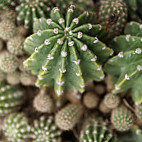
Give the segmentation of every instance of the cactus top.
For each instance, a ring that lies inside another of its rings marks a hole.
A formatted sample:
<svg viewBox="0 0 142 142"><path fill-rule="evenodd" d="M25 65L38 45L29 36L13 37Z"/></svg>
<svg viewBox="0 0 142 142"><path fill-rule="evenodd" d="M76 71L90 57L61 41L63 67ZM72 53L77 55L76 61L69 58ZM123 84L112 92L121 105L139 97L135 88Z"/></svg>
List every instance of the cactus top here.
<svg viewBox="0 0 142 142"><path fill-rule="evenodd" d="M100 62L102 62L108 58L112 54L112 50L108 48L108 47L98 39L106 37L105 28L99 25L95 25L91 24L92 18L94 19L95 14L86 12L80 15L76 15L76 10L77 10L74 6L70 6L67 11L66 18L64 18L57 7L51 11L51 19L47 19L47 20L43 18L36 21L34 25L34 31L35 33L26 39L24 44L25 50L32 54L24 63L25 67L30 70L35 74L39 76L36 85L38 86L42 85L45 86L54 85L55 90L58 95L62 94L65 88L74 88L82 92L84 92L85 82L89 80L94 80L99 81L104 78L104 74L101 68Z"/></svg>

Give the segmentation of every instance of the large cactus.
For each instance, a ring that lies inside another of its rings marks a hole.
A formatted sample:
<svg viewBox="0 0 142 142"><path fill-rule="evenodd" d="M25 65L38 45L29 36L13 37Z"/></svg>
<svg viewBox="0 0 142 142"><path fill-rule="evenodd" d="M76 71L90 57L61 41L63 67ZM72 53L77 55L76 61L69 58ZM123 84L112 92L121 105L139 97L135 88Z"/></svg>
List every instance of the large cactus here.
<svg viewBox="0 0 142 142"><path fill-rule="evenodd" d="M51 5L49 0L19 0L19 4L16 8L16 10L18 13L18 15L17 20L22 23L24 23L26 29L27 28L32 28L33 26L33 22L37 19L39 18L48 16L50 14L48 14L50 10Z"/></svg>
<svg viewBox="0 0 142 142"><path fill-rule="evenodd" d="M0 115L4 115L13 111L19 107L23 101L24 95L17 87L11 86L5 83L0 83Z"/></svg>
<svg viewBox="0 0 142 142"><path fill-rule="evenodd" d="M25 67L30 70L35 74L39 76L36 85L38 86L42 85L45 86L54 85L55 90L58 95L62 94L64 89L68 88L74 88L82 92L84 92L85 82L89 80L94 80L99 81L104 79L104 74L101 68L101 62L105 60L114 52L110 49L103 43L98 39L106 36L105 29L99 25L93 25L89 23L94 20L92 20L92 16L94 16L94 14L86 12L78 16L76 14L77 9L72 5L68 10L65 19L61 14L58 8L54 8L51 12L51 19L47 19L42 18L35 22L34 30L36 33L27 38L25 42L25 50L32 54L24 63Z"/></svg>
<svg viewBox="0 0 142 142"><path fill-rule="evenodd" d="M110 59L105 66L105 71L110 74L115 76L118 77L113 93L117 93L121 92L130 88L132 89L132 96L134 101L138 103L141 103L142 101L142 94L141 90L142 80L141 82L142 74L142 50L142 25L138 23L134 22L130 22L132 23L128 23L125 29L125 34L127 35L123 35L115 38L111 44L110 46L119 54L115 56Z"/></svg>
<svg viewBox="0 0 142 142"><path fill-rule="evenodd" d="M8 8L15 5L15 0L0 0L0 10Z"/></svg>

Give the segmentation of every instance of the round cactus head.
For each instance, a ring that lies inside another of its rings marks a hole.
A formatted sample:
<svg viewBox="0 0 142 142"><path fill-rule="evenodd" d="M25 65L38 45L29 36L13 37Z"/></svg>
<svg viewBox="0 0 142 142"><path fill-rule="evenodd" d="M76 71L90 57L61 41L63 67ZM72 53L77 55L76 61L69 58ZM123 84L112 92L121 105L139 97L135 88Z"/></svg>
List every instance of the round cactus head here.
<svg viewBox="0 0 142 142"><path fill-rule="evenodd" d="M79 121L82 115L83 111L83 107L79 104L70 104L60 110L56 115L55 118L56 125L61 129L64 130L71 130Z"/></svg>
<svg viewBox="0 0 142 142"><path fill-rule="evenodd" d="M35 34L32 35L25 40L25 50L32 54L24 63L25 67L30 70L35 74L38 75L38 79L36 83L37 86L47 86L54 85L55 91L57 95L61 95L65 90L70 89L75 89L82 93L85 89L85 82L89 80L93 80L100 81L104 79L104 74L102 70L100 62L102 62L108 58L112 54L112 50L108 48L105 44L101 42L98 38L106 38L105 28L100 25L94 25L90 23L94 23L93 18L96 16L93 14L88 12L84 12L80 15L76 14L77 9L72 4L67 11L66 18L61 14L59 9L56 6L51 12L51 19L47 19L47 20L43 18L36 21L34 25L34 30Z"/></svg>
<svg viewBox="0 0 142 142"><path fill-rule="evenodd" d="M3 51L2 53L1 51L0 58L0 68L3 72L8 73L14 72L18 66L18 62L16 57L8 52L7 51Z"/></svg>
<svg viewBox="0 0 142 142"><path fill-rule="evenodd" d="M24 96L23 92L21 91L16 87L8 85L4 83L0 83L0 115L6 115L6 114L16 110L23 102Z"/></svg>
<svg viewBox="0 0 142 142"><path fill-rule="evenodd" d="M54 109L54 106L52 98L48 95L50 94L47 94L45 90L41 89L39 94L34 98L33 105L37 111L44 113L48 112L46 113L52 113Z"/></svg>
<svg viewBox="0 0 142 142"><path fill-rule="evenodd" d="M4 135L7 137L8 141L13 142L22 142L26 141L29 137L30 129L30 125L29 127L28 121L24 114L22 113L12 113L14 114L10 114L4 121L4 125L3 129L4 131Z"/></svg>
<svg viewBox="0 0 142 142"><path fill-rule="evenodd" d="M119 108L115 108L112 112L111 117L111 121L115 129L121 132L126 131L128 131L133 126L134 122L134 118L132 113L127 108L123 107L117 107Z"/></svg>
<svg viewBox="0 0 142 142"><path fill-rule="evenodd" d="M46 118L43 116L39 118L41 119L39 120L34 121L34 124L31 130L32 132L32 137L34 142L51 142L49 141L54 142L60 142L61 139L60 134L61 136L61 132L57 127L54 122L54 118L51 116L48 118Z"/></svg>

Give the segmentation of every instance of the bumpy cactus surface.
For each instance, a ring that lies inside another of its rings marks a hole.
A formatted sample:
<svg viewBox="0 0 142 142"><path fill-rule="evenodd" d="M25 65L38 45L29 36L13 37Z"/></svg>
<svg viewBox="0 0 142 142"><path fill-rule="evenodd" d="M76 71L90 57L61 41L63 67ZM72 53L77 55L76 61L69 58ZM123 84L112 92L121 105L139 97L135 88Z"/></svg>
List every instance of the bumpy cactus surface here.
<svg viewBox="0 0 142 142"><path fill-rule="evenodd" d="M139 120L142 121L142 104L138 104L140 105L136 105L135 108L135 113Z"/></svg>
<svg viewBox="0 0 142 142"><path fill-rule="evenodd" d="M80 140L80 142L115 142L115 137L114 137L112 132L108 129L110 128L107 128L107 124L105 123L100 122L102 123L100 123L96 121L92 122L94 123L87 124L81 131Z"/></svg>
<svg viewBox="0 0 142 142"><path fill-rule="evenodd" d="M4 115L13 111L19 107L22 103L24 98L24 94L16 87L3 83L0 83L0 115Z"/></svg>
<svg viewBox="0 0 142 142"><path fill-rule="evenodd" d="M127 108L123 107L117 107L119 108L115 108L112 112L111 117L111 121L113 125L116 130L121 131L121 132L130 130L134 123L134 118L132 113Z"/></svg>
<svg viewBox="0 0 142 142"><path fill-rule="evenodd" d="M39 120L34 121L34 125L31 129L32 133L33 142L60 142L61 138L60 139L61 132L62 131L58 129L54 122L54 118L51 116L48 118L46 118L43 116L39 118L41 119Z"/></svg>
<svg viewBox="0 0 142 142"><path fill-rule="evenodd" d="M26 29L27 28L32 28L33 26L34 21L39 18L44 17L48 17L46 16L50 14L47 13L49 13L51 5L49 0L19 0L19 4L16 8L17 12L18 12L18 16L17 19L19 22L24 23Z"/></svg>
<svg viewBox="0 0 142 142"><path fill-rule="evenodd" d="M29 139L30 127L28 123L28 120L27 119L23 113L13 113L9 115L4 121L4 125L3 130L4 130L4 134L7 138L9 142L25 142L27 139L28 137Z"/></svg>
<svg viewBox="0 0 142 142"><path fill-rule="evenodd" d="M5 9L11 7L15 5L15 0L0 0L0 10Z"/></svg>
<svg viewBox="0 0 142 142"><path fill-rule="evenodd" d="M101 0L101 5L99 11L99 20L101 24L107 26L107 29L110 34L110 36L114 36L119 35L122 31L124 27L127 20L127 7L124 1L122 0Z"/></svg>
<svg viewBox="0 0 142 142"><path fill-rule="evenodd" d="M82 115L83 111L83 107L81 105L77 104L70 104L68 105L62 109L56 114L55 119L56 124L60 129L65 130L71 130L79 121Z"/></svg>
<svg viewBox="0 0 142 142"><path fill-rule="evenodd" d="M141 90L142 80L141 82L142 74L142 61L141 63L142 55L142 44L141 46L142 38L142 25L138 23L134 22L128 23L125 29L125 34L127 35L123 35L115 38L113 42L112 42L110 46L119 54L115 56L110 59L105 66L105 71L110 74L115 76L117 79L115 87L116 88L112 91L115 93L123 92L123 91L128 89L131 88L132 90L132 96L134 101L138 103L141 103L142 101L142 94Z"/></svg>
<svg viewBox="0 0 142 142"><path fill-rule="evenodd" d="M99 25L94 25L90 24L93 14L89 14L88 12L85 12L78 17L76 14L74 6L72 6L68 9L65 20L58 8L54 8L51 12L51 19L43 19L38 20L35 24L34 30L36 33L27 38L25 42L25 50L32 54L24 63L25 67L30 70L35 74L39 76L36 85L38 86L42 85L45 86L54 85L55 92L59 95L63 93L64 89L68 88L74 88L82 92L84 92L85 82L89 80L94 80L99 81L104 79L104 74L101 68L100 62L104 61L112 54L112 50L110 49L103 43L97 39L106 36L105 29Z"/></svg>

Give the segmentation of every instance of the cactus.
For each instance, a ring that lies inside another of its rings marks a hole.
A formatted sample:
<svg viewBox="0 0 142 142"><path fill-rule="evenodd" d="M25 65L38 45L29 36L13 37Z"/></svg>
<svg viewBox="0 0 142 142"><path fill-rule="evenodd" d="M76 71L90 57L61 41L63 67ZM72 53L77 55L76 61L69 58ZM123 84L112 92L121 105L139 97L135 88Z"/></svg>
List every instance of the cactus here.
<svg viewBox="0 0 142 142"><path fill-rule="evenodd" d="M119 103L120 103L120 99L117 95L110 93L111 94L107 94L104 99L104 103L108 108L113 109L117 107L118 107Z"/></svg>
<svg viewBox="0 0 142 142"><path fill-rule="evenodd" d="M26 34L27 36L28 30L23 27L25 26L20 26L16 27L16 35L24 36L25 38Z"/></svg>
<svg viewBox="0 0 142 142"><path fill-rule="evenodd" d="M127 13L127 8L126 3L122 0L101 0L101 5L99 11L99 21L102 25L107 26L107 30L110 34L110 38L111 37L121 34L124 27L127 21L128 14Z"/></svg>
<svg viewBox="0 0 142 142"><path fill-rule="evenodd" d="M6 79L8 83L12 85L16 85L20 83L20 75L19 71L16 71L8 74L7 75Z"/></svg>
<svg viewBox="0 0 142 142"><path fill-rule="evenodd" d="M21 91L16 87L9 85L5 83L0 83L0 115L2 116L7 114L15 110L23 103L24 95L22 91Z"/></svg>
<svg viewBox="0 0 142 142"><path fill-rule="evenodd" d="M8 52L7 51L3 51L2 53L1 51L0 58L0 68L3 72L8 73L14 72L18 66L18 62L16 57Z"/></svg>
<svg viewBox="0 0 142 142"><path fill-rule="evenodd" d="M52 113L54 109L54 106L52 98L48 95L50 94L47 94L45 90L41 89L40 93L34 98L33 105L37 111L44 113L49 112L47 113Z"/></svg>
<svg viewBox="0 0 142 142"><path fill-rule="evenodd" d="M107 129L107 124L104 122L100 122L102 123L95 121L94 122L86 124L82 130L81 131L80 138L80 142L115 142L115 138L111 130L110 131L108 127Z"/></svg>
<svg viewBox="0 0 142 142"><path fill-rule="evenodd" d="M7 138L9 142L25 142L29 137L30 127L28 123L28 121L24 114L22 113L13 113L9 115L4 121L4 125L3 130L4 130L4 134Z"/></svg>
<svg viewBox="0 0 142 142"><path fill-rule="evenodd" d="M8 20L4 20L0 22L0 38L4 39L2 40L7 40L13 37L15 33L16 28L15 24L11 21L7 19Z"/></svg>
<svg viewBox="0 0 142 142"><path fill-rule="evenodd" d="M25 28L32 29L33 27L33 22L37 20L39 18L43 17L47 17L50 10L51 5L49 0L20 0L19 3L19 4L16 8L16 10L18 14L17 20L22 23L23 23Z"/></svg>
<svg viewBox="0 0 142 142"><path fill-rule="evenodd" d="M6 77L6 73L4 73L4 72L0 70L0 82L4 81Z"/></svg>
<svg viewBox="0 0 142 142"><path fill-rule="evenodd" d="M126 25L125 32L126 35L119 36L114 39L110 45L115 51L115 52L119 54L115 56L110 59L105 66L105 71L109 74L110 74L117 78L116 79L115 88L113 89L113 93L117 93L122 92L130 88L132 89L132 96L134 101L139 104L140 103L142 102L141 87L142 83L141 78L142 67L141 60L142 56L141 52L142 48L141 49L142 33L142 25L136 22L131 22Z"/></svg>
<svg viewBox="0 0 142 142"><path fill-rule="evenodd" d="M65 21L63 17L60 13L59 9L56 6L51 12L51 19L43 19L45 18L40 19L35 22L34 30L36 33L27 38L24 45L26 51L27 51L32 55L24 62L25 68L31 70L34 74L38 75L38 79L35 86L47 86L54 85L55 92L60 95L67 89L74 88L82 93L85 89L85 82L89 80L94 80L99 81L104 79L104 74L101 68L100 62L104 61L112 54L112 50L108 48L105 44L101 42L98 38L106 38L106 33L104 28L99 25L95 25L89 24L92 20L93 14L86 12L82 14L77 18L75 10L77 10L74 6L70 6L67 12L66 19Z"/></svg>
<svg viewBox="0 0 142 142"><path fill-rule="evenodd" d="M24 54L23 47L24 37L17 35L19 36L16 36L12 38L9 40L8 40L7 44L7 48L9 52L15 55L23 55Z"/></svg>
<svg viewBox="0 0 142 142"><path fill-rule="evenodd" d="M83 99L83 103L87 108L91 109L95 108L98 104L99 100L99 98L95 93L91 92L87 92L84 96Z"/></svg>
<svg viewBox="0 0 142 142"><path fill-rule="evenodd" d="M83 107L79 104L70 104L60 110L55 116L55 122L58 127L62 130L71 130L79 121L83 113Z"/></svg>
<svg viewBox="0 0 142 142"><path fill-rule="evenodd" d="M0 10L5 9L10 7L15 6L15 0L1 0L0 3Z"/></svg>
<svg viewBox="0 0 142 142"><path fill-rule="evenodd" d="M61 136L61 132L57 127L54 122L54 120L52 116L48 117L50 118L46 118L43 116L39 118L41 119L39 120L34 121L34 125L31 129L32 133L33 142L61 142L60 139L61 141L60 134Z"/></svg>
<svg viewBox="0 0 142 142"><path fill-rule="evenodd" d="M136 104L135 109L135 113L139 120L142 122L142 104L138 104L140 105Z"/></svg>
<svg viewBox="0 0 142 142"><path fill-rule="evenodd" d="M125 107L117 107L119 108L115 108L112 112L111 117L111 121L115 129L121 132L127 131L130 130L134 123L134 118L132 113Z"/></svg>

